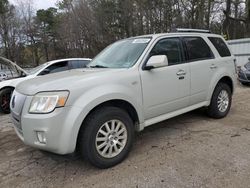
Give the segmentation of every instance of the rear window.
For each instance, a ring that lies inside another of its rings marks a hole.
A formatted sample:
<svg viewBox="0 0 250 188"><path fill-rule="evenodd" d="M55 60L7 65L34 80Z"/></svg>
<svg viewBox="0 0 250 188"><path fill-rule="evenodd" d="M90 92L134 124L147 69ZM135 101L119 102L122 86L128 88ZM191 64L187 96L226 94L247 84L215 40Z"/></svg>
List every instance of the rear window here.
<svg viewBox="0 0 250 188"><path fill-rule="evenodd" d="M208 38L212 43L217 50L221 57L224 57L231 56L231 54L227 46L223 40L221 38L217 37L208 37Z"/></svg>
<svg viewBox="0 0 250 188"><path fill-rule="evenodd" d="M71 61L70 62L70 66L72 69L85 68L90 61L91 60L73 60Z"/></svg>
<svg viewBox="0 0 250 188"><path fill-rule="evenodd" d="M202 38L198 37L185 37L184 40L186 45L188 57L188 60L191 61L203 60L210 59L214 58L214 56L210 48L207 44Z"/></svg>

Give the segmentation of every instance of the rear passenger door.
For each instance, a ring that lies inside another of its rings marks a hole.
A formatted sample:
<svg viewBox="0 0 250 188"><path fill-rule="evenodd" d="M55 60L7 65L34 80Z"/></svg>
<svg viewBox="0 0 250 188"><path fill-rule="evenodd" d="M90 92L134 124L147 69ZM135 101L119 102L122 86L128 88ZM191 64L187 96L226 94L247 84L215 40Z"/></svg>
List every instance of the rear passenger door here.
<svg viewBox="0 0 250 188"><path fill-rule="evenodd" d="M190 101L190 105L193 105L206 101L209 88L211 80L216 71L217 67L217 63L215 60L214 54L206 42L206 40L209 40L198 36L192 36L188 37L183 37L184 46L185 46L186 56L187 62L189 62L190 66L191 82Z"/></svg>

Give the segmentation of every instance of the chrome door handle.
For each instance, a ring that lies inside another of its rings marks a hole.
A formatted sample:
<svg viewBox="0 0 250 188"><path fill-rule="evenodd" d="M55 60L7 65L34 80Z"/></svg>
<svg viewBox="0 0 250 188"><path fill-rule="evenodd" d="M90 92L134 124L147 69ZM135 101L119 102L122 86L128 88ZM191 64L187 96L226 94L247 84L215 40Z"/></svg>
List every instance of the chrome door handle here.
<svg viewBox="0 0 250 188"><path fill-rule="evenodd" d="M216 69L218 67L216 65L212 64L210 67L210 69Z"/></svg>
<svg viewBox="0 0 250 188"><path fill-rule="evenodd" d="M183 70L178 70L180 71L175 74L178 76L182 76L186 75L186 72Z"/></svg>

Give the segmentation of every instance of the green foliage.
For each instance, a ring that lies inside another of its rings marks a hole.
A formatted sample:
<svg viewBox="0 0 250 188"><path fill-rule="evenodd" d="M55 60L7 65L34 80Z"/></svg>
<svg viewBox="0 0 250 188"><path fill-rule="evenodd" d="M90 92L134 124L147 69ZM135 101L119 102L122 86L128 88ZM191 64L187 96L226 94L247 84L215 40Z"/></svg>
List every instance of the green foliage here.
<svg viewBox="0 0 250 188"><path fill-rule="evenodd" d="M9 4L8 0L0 0L0 15L3 14L7 13L9 10Z"/></svg>

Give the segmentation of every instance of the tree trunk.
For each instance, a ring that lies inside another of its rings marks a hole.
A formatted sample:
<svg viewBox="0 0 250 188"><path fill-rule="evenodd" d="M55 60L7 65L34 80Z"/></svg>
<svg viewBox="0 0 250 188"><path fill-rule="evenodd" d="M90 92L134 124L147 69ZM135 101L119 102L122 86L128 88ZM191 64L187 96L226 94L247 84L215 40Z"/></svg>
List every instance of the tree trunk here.
<svg viewBox="0 0 250 188"><path fill-rule="evenodd" d="M227 37L227 39L230 39L229 27L230 23L231 7L231 0L227 0L226 3L226 10L224 12L225 16L225 20L223 24L223 32Z"/></svg>
<svg viewBox="0 0 250 188"><path fill-rule="evenodd" d="M205 17L206 23L206 29L210 29L210 23L211 9L212 0L208 0L208 4L206 18Z"/></svg>

